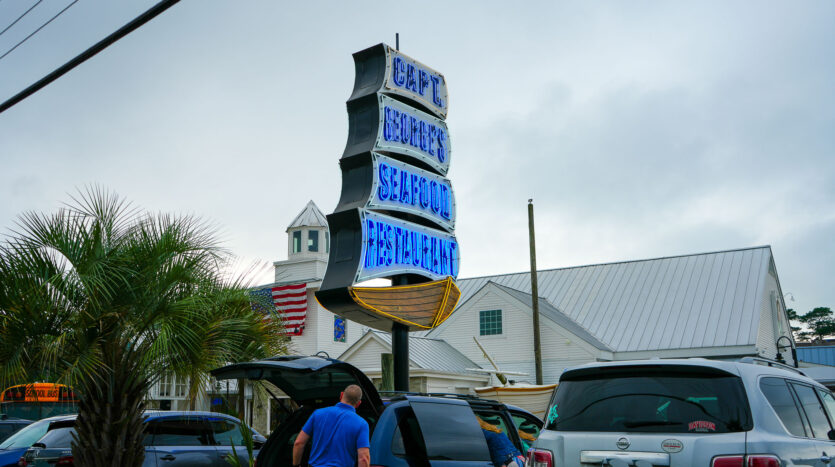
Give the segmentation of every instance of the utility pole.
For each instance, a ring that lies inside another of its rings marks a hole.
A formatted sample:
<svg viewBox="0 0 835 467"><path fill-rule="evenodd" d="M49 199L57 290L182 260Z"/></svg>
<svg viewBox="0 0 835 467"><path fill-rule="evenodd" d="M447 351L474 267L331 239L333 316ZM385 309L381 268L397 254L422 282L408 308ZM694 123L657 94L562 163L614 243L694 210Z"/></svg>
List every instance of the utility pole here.
<svg viewBox="0 0 835 467"><path fill-rule="evenodd" d="M542 385L543 383L540 332L538 297L537 271L536 264L535 242L534 223L534 209L532 199L528 199L528 206L529 236L530 252L531 274L532 304L534 343L534 350L536 373L536 384Z"/></svg>

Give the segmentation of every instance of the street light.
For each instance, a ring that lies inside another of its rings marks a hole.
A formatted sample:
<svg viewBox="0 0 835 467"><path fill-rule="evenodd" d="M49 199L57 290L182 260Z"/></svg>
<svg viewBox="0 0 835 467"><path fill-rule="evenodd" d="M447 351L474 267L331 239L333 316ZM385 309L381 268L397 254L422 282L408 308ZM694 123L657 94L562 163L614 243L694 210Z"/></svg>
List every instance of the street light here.
<svg viewBox="0 0 835 467"><path fill-rule="evenodd" d="M786 362L781 353L781 349L780 342L783 338L789 341L788 347L791 348L793 361L795 368L799 367L798 366L796 348L792 340L788 336L783 335L778 338L775 343L777 351L776 357L775 359L778 363L785 364Z"/></svg>

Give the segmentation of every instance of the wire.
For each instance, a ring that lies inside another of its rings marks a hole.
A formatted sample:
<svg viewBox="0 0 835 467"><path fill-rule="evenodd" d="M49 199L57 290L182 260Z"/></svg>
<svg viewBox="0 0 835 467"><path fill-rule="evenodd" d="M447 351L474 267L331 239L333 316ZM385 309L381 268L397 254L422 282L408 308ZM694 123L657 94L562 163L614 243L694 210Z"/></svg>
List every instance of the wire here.
<svg viewBox="0 0 835 467"><path fill-rule="evenodd" d="M30 38L36 34L55 19L66 11L71 7L79 1L77 0L73 0L72 2L47 21L33 32L27 36L6 52L2 55L0 55L0 60L1 60L25 42Z"/></svg>
<svg viewBox="0 0 835 467"><path fill-rule="evenodd" d="M162 0L148 10L116 31L92 46L74 58L7 100L0 104L0 114L38 91L76 67L143 25L180 1L181 0Z"/></svg>
<svg viewBox="0 0 835 467"><path fill-rule="evenodd" d="M42 3L43 0L38 0L34 5L27 10L16 19L4 29L0 32L0 36L10 29L13 26L20 20L41 3Z"/></svg>

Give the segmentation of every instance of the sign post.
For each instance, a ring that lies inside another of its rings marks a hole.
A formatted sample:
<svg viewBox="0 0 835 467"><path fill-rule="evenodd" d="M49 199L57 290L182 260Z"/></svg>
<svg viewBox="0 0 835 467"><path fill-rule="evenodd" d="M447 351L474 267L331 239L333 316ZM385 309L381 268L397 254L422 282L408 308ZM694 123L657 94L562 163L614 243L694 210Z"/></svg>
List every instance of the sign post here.
<svg viewBox="0 0 835 467"><path fill-rule="evenodd" d="M316 297L325 308L346 318L375 329L391 331L395 391L409 391L408 332L435 328L452 314L461 293L455 282L459 271L460 248L455 235L456 203L448 173L452 154L449 133L445 120L448 112L448 96L445 78L442 74L384 44L379 44L354 54L355 80L353 92L347 102L349 122L348 140L340 161L342 188L338 206L327 216L332 241L326 273ZM361 283L374 278L391 278L391 287L365 287Z"/></svg>

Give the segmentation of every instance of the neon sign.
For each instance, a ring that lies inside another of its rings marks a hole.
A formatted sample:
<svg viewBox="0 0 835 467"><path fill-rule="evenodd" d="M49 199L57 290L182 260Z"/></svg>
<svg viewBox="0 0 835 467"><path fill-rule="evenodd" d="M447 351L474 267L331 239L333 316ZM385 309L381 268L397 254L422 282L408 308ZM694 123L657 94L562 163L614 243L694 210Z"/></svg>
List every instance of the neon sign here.
<svg viewBox="0 0 835 467"><path fill-rule="evenodd" d="M356 76L354 89L349 101L359 97L377 93L401 97L442 119L446 118L448 111L448 95L445 77L439 72L396 50L385 44L379 44L354 54Z"/></svg>
<svg viewBox="0 0 835 467"><path fill-rule="evenodd" d="M388 97L380 96L380 105L383 109L382 139L386 143L381 143L380 147L401 144L400 148L407 152L420 151L420 157L436 161L446 168L448 156L448 148L447 127L442 121L422 112L415 110Z"/></svg>
<svg viewBox="0 0 835 467"><path fill-rule="evenodd" d="M442 74L382 43L354 54L356 72L353 92L347 103L348 119L348 139L340 161L342 189L338 205L327 217L332 240L326 275L316 296L320 303L332 312L376 329L390 330L393 321L407 326L412 330L434 328L451 314L461 294L454 281L459 272L460 248L455 236L456 204L450 180L445 177L450 167L451 151L449 132L445 120L449 109L446 82ZM357 284L373 278L392 278L396 285L392 287L366 287Z"/></svg>
<svg viewBox="0 0 835 467"><path fill-rule="evenodd" d="M362 215L363 260L356 279L357 282L380 277L389 277L396 274L419 273L436 280L449 276L456 277L458 273L459 253L458 243L455 237L444 232L404 221L385 215L364 211Z"/></svg>
<svg viewBox="0 0 835 467"><path fill-rule="evenodd" d="M390 97L382 95L363 96L348 103L349 123L349 136L343 156L343 160L355 156L362 156L371 151L411 157L416 164L444 175L448 172L451 158L450 139L446 123L442 120Z"/></svg>
<svg viewBox="0 0 835 467"><path fill-rule="evenodd" d="M389 72L385 85L389 90L405 94L426 106L440 117L445 119L447 112L447 92L445 79L441 74L405 55L387 46L386 50Z"/></svg>
<svg viewBox="0 0 835 467"><path fill-rule="evenodd" d="M416 215L436 223L450 232L454 229L456 215L454 195L449 180L428 171L420 169L395 159L372 152L373 168L373 181L371 197L366 207L385 211L391 210Z"/></svg>

